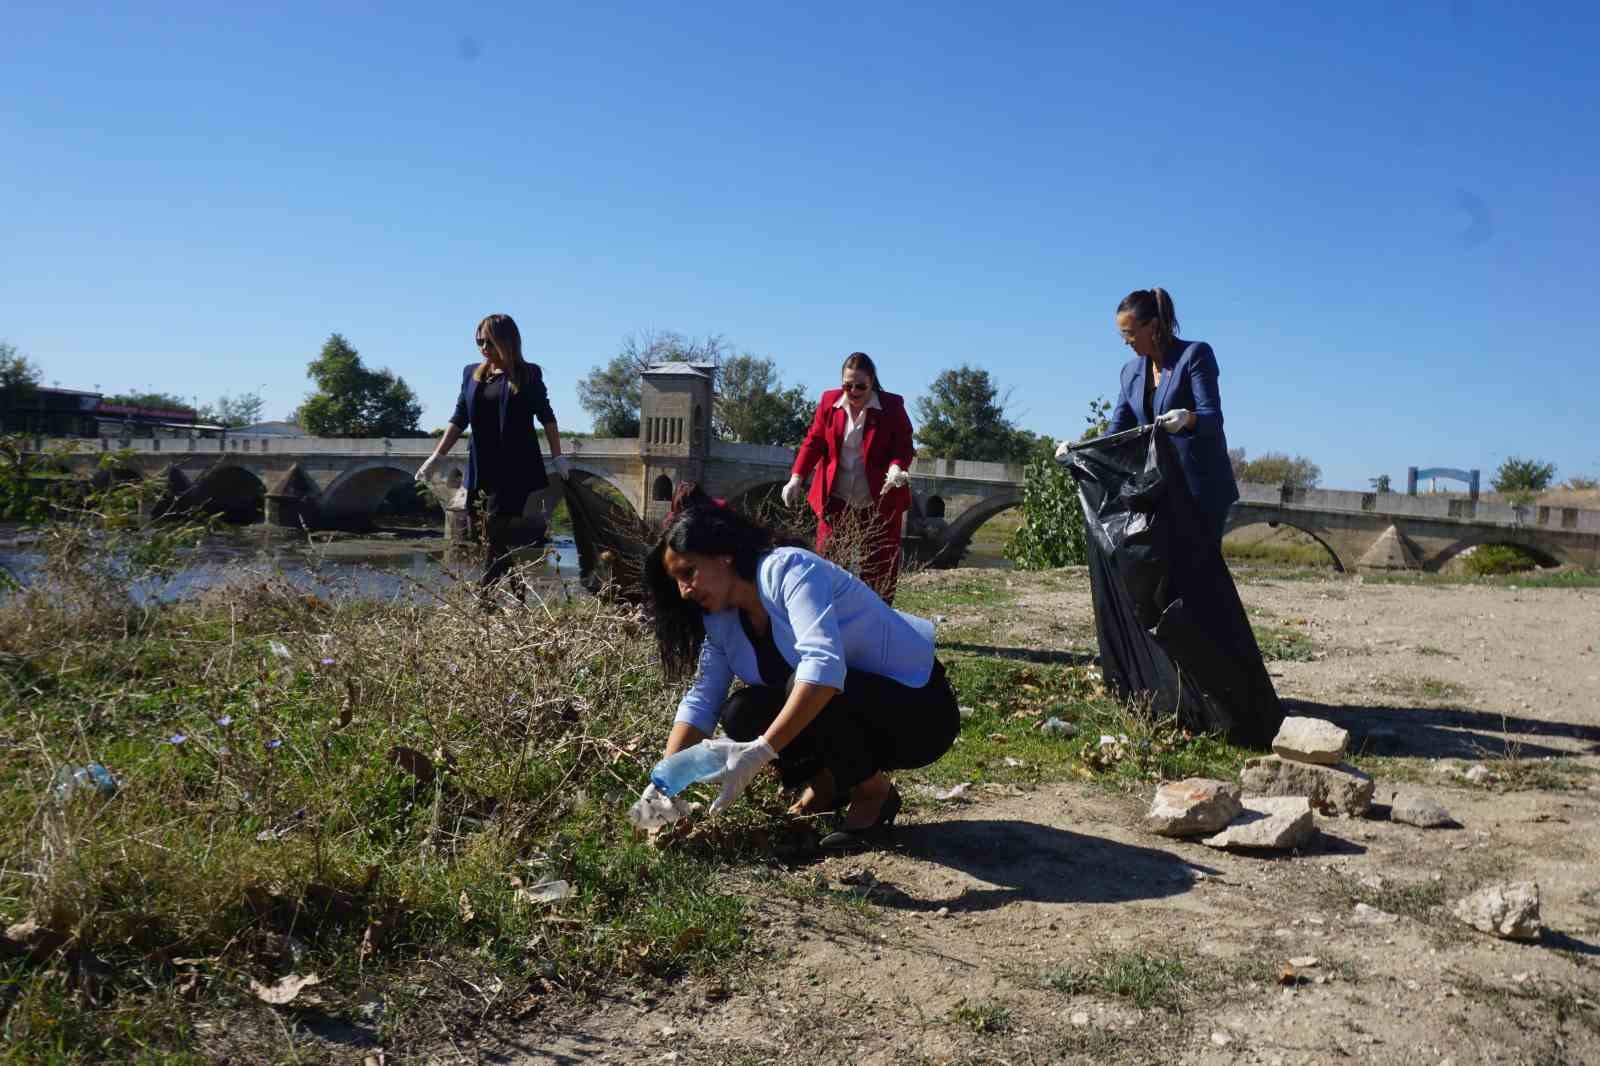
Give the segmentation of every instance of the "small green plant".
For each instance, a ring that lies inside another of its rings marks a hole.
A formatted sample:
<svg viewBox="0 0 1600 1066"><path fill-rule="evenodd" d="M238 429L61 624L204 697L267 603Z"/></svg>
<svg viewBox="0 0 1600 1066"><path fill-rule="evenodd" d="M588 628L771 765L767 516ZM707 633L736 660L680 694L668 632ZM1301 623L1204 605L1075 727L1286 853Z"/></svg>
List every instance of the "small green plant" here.
<svg viewBox="0 0 1600 1066"><path fill-rule="evenodd" d="M1043 977L1044 983L1053 990L1072 995L1091 994L1126 1000L1141 1010L1158 1009L1176 1012L1183 1011L1186 997L1195 990L1197 978L1184 958L1175 954L1131 951L1119 952L1101 952L1088 959L1047 971Z"/></svg>
<svg viewBox="0 0 1600 1066"><path fill-rule="evenodd" d="M1006 1032L1010 1027L1012 1019L1011 1009L996 1000L967 1001L962 999L951 1011L950 1020L980 1035L992 1035Z"/></svg>
<svg viewBox="0 0 1600 1066"><path fill-rule="evenodd" d="M1253 626L1253 632L1264 661L1285 661L1302 662L1315 660L1316 656L1314 644L1304 632L1288 628L1272 626Z"/></svg>

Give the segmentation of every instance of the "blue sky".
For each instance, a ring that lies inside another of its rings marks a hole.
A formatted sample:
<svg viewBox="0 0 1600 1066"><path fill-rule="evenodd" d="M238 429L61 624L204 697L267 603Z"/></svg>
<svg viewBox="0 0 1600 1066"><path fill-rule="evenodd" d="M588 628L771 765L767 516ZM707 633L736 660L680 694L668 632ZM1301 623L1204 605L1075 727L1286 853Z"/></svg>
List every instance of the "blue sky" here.
<svg viewBox="0 0 1600 1066"><path fill-rule="evenodd" d="M825 388L850 350L871 352L889 388L915 398L946 366L981 364L1010 390L1013 417L1036 431L1075 436L1090 398L1113 395L1123 358L1112 311L1127 290L1161 284L1174 294L1186 337L1211 341L1218 354L1230 444L1310 456L1330 487L1356 488L1412 464L1492 468L1511 453L1555 461L1559 476L1600 474L1600 361L1591 350L1600 242L1600 84L1590 48L1600 26L1594 5L1346 4L1295 13L1285 5L839 4L510 4L50 5L8 0L0 27L0 332L65 386L163 390L207 400L260 387L273 417L289 412L308 389L303 369L332 330L407 379L425 403L425 428L447 418L477 319L492 310L514 314L566 428L588 429L574 384L634 330L722 333L739 349L776 358L787 382Z"/></svg>

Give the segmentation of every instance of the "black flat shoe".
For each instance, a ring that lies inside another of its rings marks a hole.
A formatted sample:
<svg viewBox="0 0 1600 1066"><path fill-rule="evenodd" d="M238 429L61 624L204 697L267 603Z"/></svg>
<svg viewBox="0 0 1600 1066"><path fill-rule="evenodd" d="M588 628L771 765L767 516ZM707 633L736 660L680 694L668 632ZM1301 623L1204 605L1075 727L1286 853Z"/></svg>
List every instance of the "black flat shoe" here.
<svg viewBox="0 0 1600 1066"><path fill-rule="evenodd" d="M877 820L870 826L856 829L840 828L822 838L818 845L825 849L845 849L883 841L892 832L893 824L901 809L902 803L899 791L891 786L890 794L884 802Z"/></svg>

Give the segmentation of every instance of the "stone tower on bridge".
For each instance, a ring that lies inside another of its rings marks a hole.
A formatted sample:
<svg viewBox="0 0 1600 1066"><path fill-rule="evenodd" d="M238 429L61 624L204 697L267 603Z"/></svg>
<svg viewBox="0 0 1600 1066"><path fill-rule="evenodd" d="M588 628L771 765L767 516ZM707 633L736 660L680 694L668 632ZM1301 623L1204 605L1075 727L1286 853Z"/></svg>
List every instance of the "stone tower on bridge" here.
<svg viewBox="0 0 1600 1066"><path fill-rule="evenodd" d="M642 372L639 449L643 477L644 520L657 526L668 512L675 487L687 479L704 484L712 437L712 414L716 368L714 364L674 362L654 365Z"/></svg>

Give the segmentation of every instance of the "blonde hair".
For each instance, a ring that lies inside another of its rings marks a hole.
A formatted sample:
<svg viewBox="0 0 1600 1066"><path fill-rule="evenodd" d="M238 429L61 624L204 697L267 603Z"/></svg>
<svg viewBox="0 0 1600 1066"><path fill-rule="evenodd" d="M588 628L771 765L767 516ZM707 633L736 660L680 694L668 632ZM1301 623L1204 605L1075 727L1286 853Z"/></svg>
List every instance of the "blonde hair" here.
<svg viewBox="0 0 1600 1066"><path fill-rule="evenodd" d="M483 318L478 325L475 335L480 338L487 337L498 352L507 368L507 384L513 393L517 393L527 365L523 357L520 332L511 316L502 314L490 314ZM483 382L491 364L486 356L473 373L474 380Z"/></svg>

